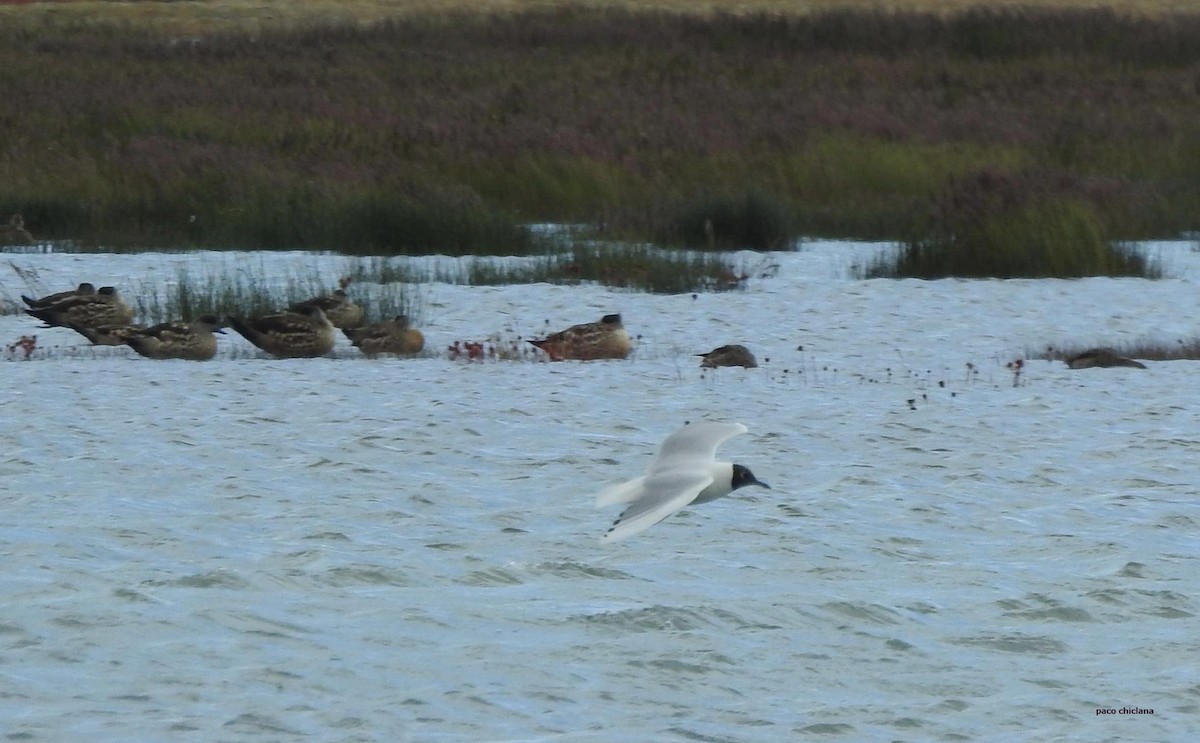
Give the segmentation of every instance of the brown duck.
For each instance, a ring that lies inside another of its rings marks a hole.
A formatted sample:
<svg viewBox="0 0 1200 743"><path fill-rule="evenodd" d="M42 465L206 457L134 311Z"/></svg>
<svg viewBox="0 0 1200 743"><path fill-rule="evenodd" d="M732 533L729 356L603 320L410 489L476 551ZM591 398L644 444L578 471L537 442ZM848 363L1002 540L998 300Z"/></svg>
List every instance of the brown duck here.
<svg viewBox="0 0 1200 743"><path fill-rule="evenodd" d="M344 289L338 289L327 295L322 295L290 305L287 311L300 314L305 308L314 306L320 308L333 326L342 329L358 327L362 323L364 315L363 308L352 300Z"/></svg>
<svg viewBox="0 0 1200 743"><path fill-rule="evenodd" d="M131 333L141 330L146 326L139 324L111 324L92 327L72 324L67 326L85 337L94 345L116 346L125 344L125 340Z"/></svg>
<svg viewBox="0 0 1200 743"><path fill-rule="evenodd" d="M546 353L552 361L569 360L623 359L628 356L632 348L629 336L623 326L620 314L610 314L605 316L598 322L576 325L540 340L530 340L529 342Z"/></svg>
<svg viewBox="0 0 1200 743"><path fill-rule="evenodd" d="M216 315L204 315L190 322L167 322L143 329L126 332L123 342L140 355L152 359L177 359L203 361L212 359L217 351L217 343L214 333L223 333L223 323Z"/></svg>
<svg viewBox="0 0 1200 743"><path fill-rule="evenodd" d="M1091 348L1064 359L1070 369L1082 369L1098 367L1104 368L1117 367L1125 367L1147 369L1145 365L1135 360L1122 356L1110 348Z"/></svg>
<svg viewBox="0 0 1200 743"><path fill-rule="evenodd" d="M398 315L394 319L377 322L360 328L343 328L343 332L353 345L367 355L391 354L410 355L420 352L425 344L422 332L410 327L407 315Z"/></svg>
<svg viewBox="0 0 1200 743"><path fill-rule="evenodd" d="M70 296L45 307L34 309L27 309L26 313L43 321L48 326L69 327L73 325L92 327L107 325L120 325L132 323L133 311L119 296L115 287L107 286L99 289L95 294Z"/></svg>
<svg viewBox="0 0 1200 743"><path fill-rule="evenodd" d="M21 295L22 299L29 308L34 309L43 309L66 299L76 296L88 296L96 294L96 290L92 283L86 282L82 282L76 289L54 293L40 298L32 298L25 295Z"/></svg>
<svg viewBox="0 0 1200 743"><path fill-rule="evenodd" d="M305 358L322 356L332 351L335 341L334 328L318 305L308 305L299 312L286 312L269 315L249 320L233 317L227 318L229 325L254 345L272 355L281 358Z"/></svg>
<svg viewBox="0 0 1200 743"><path fill-rule="evenodd" d="M731 344L719 347L707 353L696 355L703 357L700 366L704 368L739 366L746 368L756 368L758 364L754 356L745 346L738 344Z"/></svg>

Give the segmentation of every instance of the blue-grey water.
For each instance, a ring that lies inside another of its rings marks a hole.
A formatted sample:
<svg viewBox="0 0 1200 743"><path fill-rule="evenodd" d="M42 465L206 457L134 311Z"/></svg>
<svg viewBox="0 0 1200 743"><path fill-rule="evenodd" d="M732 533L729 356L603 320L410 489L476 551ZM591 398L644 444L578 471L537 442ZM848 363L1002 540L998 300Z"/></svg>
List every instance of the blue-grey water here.
<svg viewBox="0 0 1200 743"><path fill-rule="evenodd" d="M0 343L37 331L42 351L0 365L0 596L0 734L17 741L777 741L1189 740L1200 728L1200 436L1195 361L1149 362L1149 369L1069 370L1060 362L1029 361L1018 378L1006 364L1048 344L1194 339L1200 257L1186 245L1159 245L1170 280L938 281L857 280L852 269L877 247L821 243L768 258L779 266L741 292L660 297L596 287L420 287L429 353L421 359L358 359L347 346L333 359L276 361L260 357L232 332L214 362L153 362L124 349L88 349L69 330L36 330L32 317L0 316ZM687 510L620 544L598 543L616 512L592 507L601 486L640 475L661 440L685 420L739 420L751 428L719 451L773 485ZM627 362L452 361L441 350L456 340L531 337L618 310L639 341ZM179 262L221 266L237 257L200 256L10 255L52 291L76 284L170 281ZM693 355L732 341L749 345L763 366L702 373ZM282 276L322 266L335 273L346 259L286 254L252 259ZM14 295L25 286L6 273L0 288Z"/></svg>

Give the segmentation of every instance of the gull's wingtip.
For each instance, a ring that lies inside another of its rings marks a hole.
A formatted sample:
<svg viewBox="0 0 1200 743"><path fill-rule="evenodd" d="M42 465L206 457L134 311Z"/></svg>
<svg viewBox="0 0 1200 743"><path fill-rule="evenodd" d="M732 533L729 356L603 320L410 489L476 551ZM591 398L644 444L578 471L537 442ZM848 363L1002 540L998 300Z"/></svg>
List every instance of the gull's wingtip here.
<svg viewBox="0 0 1200 743"><path fill-rule="evenodd" d="M610 526L606 533L598 539L602 544L606 544L620 541L639 533L647 529L656 522L645 524L640 524L627 522L623 522L619 519Z"/></svg>
<svg viewBox="0 0 1200 743"><path fill-rule="evenodd" d="M654 514L643 511L631 516L631 509L625 509L612 523L607 531L600 538L601 543L609 543L623 540L648 529L666 517L669 513Z"/></svg>

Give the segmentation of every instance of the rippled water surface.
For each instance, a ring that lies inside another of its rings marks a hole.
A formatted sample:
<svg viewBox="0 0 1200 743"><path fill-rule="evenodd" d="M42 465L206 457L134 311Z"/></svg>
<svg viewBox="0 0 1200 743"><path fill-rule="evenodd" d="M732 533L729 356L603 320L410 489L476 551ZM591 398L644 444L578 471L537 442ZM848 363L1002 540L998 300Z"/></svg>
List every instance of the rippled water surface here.
<svg viewBox="0 0 1200 743"><path fill-rule="evenodd" d="M875 247L816 243L800 253L771 256L779 271L735 294L661 297L589 287L421 288L430 348L504 332L529 337L620 310L639 347L629 362L545 363L339 358L277 361L257 357L232 333L215 362L151 362L120 348L75 354L69 331L37 330L46 352L0 365L7 393L0 400L0 727L10 741L370 741L1185 740L1200 727L1200 527L1196 361L1150 362L1150 368L1070 371L1060 363L1030 361L1018 381L1004 364L1046 344L1194 338L1199 262L1187 246L1161 246L1171 280L863 282L851 272ZM772 485L682 512L624 543L597 542L616 512L592 507L596 489L641 473L660 441L685 420L741 420L751 429L721 449ZM176 262L232 261L228 256L15 256L50 287L172 278ZM748 344L763 367L700 373L693 355L731 341ZM285 273L343 260L290 254L253 259ZM0 317L4 345L34 329L31 317Z"/></svg>

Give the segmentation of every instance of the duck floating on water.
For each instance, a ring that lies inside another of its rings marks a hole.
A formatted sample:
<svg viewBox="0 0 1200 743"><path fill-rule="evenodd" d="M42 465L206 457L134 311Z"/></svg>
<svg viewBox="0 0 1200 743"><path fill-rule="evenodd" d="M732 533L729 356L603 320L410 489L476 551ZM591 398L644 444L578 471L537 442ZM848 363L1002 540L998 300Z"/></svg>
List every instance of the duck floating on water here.
<svg viewBox="0 0 1200 743"><path fill-rule="evenodd" d="M100 288L94 295L79 294L67 297L42 308L27 309L26 313L41 320L49 327L69 327L73 325L88 327L129 324L133 317L133 311L121 298L114 287L106 286Z"/></svg>
<svg viewBox="0 0 1200 743"><path fill-rule="evenodd" d="M333 326L340 329L355 328L362 324L364 311L362 307L354 302L343 288L339 288L330 294L317 296L310 299L295 303L288 307L288 312L301 313L308 307L319 307Z"/></svg>
<svg viewBox="0 0 1200 743"><path fill-rule="evenodd" d="M34 309L43 309L66 299L77 296L88 296L96 294L96 290L93 284L87 282L79 283L77 289L58 292L38 298L32 298L25 295L21 295L22 299L29 308Z"/></svg>
<svg viewBox="0 0 1200 743"><path fill-rule="evenodd" d="M1124 367L1146 369L1145 365L1133 359L1122 356L1110 348L1092 348L1063 359L1070 369L1074 369Z"/></svg>
<svg viewBox="0 0 1200 743"><path fill-rule="evenodd" d="M140 324L111 324L96 326L85 326L73 324L66 326L88 339L93 345L112 346L124 345L127 336L146 327Z"/></svg>
<svg viewBox="0 0 1200 743"><path fill-rule="evenodd" d="M323 356L333 349L335 341L334 328L320 308L315 305L307 305L299 312L286 312L264 316L250 320L234 317L227 318L228 325L260 349L278 358L307 358Z"/></svg>
<svg viewBox="0 0 1200 743"><path fill-rule="evenodd" d="M744 345L736 344L722 346L703 354L696 354L703 358L699 366L707 368L740 366L746 368L756 368L758 364L753 354Z"/></svg>
<svg viewBox="0 0 1200 743"><path fill-rule="evenodd" d="M217 343L214 333L222 333L224 325L216 315L203 315L190 322L169 322L125 333L123 342L140 355L152 359L177 359L199 361L211 360L217 353Z"/></svg>
<svg viewBox="0 0 1200 743"><path fill-rule="evenodd" d="M377 322L363 327L353 328L342 328L343 332L353 345L369 356L385 354L411 355L420 352L424 346L424 338L422 332L410 326L406 315L397 315L394 319Z"/></svg>
<svg viewBox="0 0 1200 743"><path fill-rule="evenodd" d="M623 326L620 313L605 315L599 322L576 325L540 340L530 340L529 342L546 353L552 361L569 360L625 359L632 350L629 336Z"/></svg>

